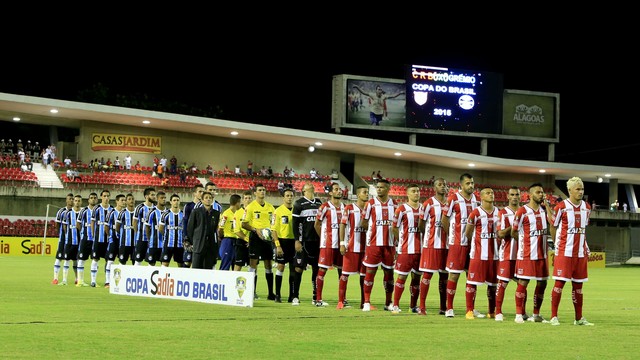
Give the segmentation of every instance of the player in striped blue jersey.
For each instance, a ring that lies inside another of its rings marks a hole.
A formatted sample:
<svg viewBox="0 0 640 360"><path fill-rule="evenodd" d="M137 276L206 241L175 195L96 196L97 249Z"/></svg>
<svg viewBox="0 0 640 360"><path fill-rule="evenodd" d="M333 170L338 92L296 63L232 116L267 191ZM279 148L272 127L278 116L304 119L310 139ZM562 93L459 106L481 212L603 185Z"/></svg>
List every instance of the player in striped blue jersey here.
<svg viewBox="0 0 640 360"><path fill-rule="evenodd" d="M98 197L97 193L93 192L89 195L87 207L82 208L79 216L77 220L77 227L80 231L80 239L81 237L78 253L78 283L75 285L79 287L84 286L88 286L88 284L84 283L84 264L91 254L94 238L91 225L92 213L98 202Z"/></svg>
<svg viewBox="0 0 640 360"><path fill-rule="evenodd" d="M52 284L57 285L59 282L58 278L60 270L60 264L63 259L64 261L64 253L65 241L66 237L64 233L62 222L65 214L68 210L72 208L73 204L73 199L74 197L72 193L66 194L66 202L65 207L60 208L57 212L56 216L55 221L58 225L59 234L58 249L55 256L53 277Z"/></svg>
<svg viewBox="0 0 640 360"><path fill-rule="evenodd" d="M180 209L180 197L174 193L170 199L170 209L162 214L160 222L158 225L158 231L163 233L163 245L161 257L162 265L164 267L169 267L172 256L179 267L182 267L184 253L183 242L183 231L182 226L184 219L184 214Z"/></svg>
<svg viewBox="0 0 640 360"><path fill-rule="evenodd" d="M81 208L82 199L80 195L75 195L73 199L73 207L65 212L65 214L62 225L66 240L64 248L64 254L65 260L63 268L63 278L62 285L67 285L69 266L70 262L73 262L73 269L77 283L77 256L79 241L79 233L75 225ZM74 224L71 226L68 224Z"/></svg>
<svg viewBox="0 0 640 360"><path fill-rule="evenodd" d="M143 195L146 201L136 206L134 212L133 225L136 232L135 242L134 247L135 245L134 265L142 265L142 261L145 259L148 246L148 238L145 229L144 223L147 218L149 213L153 210L156 202L156 192L154 188L150 187L144 189Z"/></svg>
<svg viewBox="0 0 640 360"><path fill-rule="evenodd" d="M105 284L105 288L109 288L111 266L116 258L119 254L119 247L120 239L119 234L116 230L116 221L121 211L125 209L126 199L123 194L118 194L115 199L115 207L112 207L107 217L107 224L109 233L106 258L107 262L106 269L106 274L107 278Z"/></svg>
<svg viewBox="0 0 640 360"><path fill-rule="evenodd" d="M130 258L132 259L132 264L133 266L135 235L135 230L133 226L133 220L135 208L135 197L130 193L126 195L126 208L120 212L116 221L116 231L119 235L120 242L119 247L119 255L118 255L120 264L125 265Z"/></svg>
<svg viewBox="0 0 640 360"><path fill-rule="evenodd" d="M163 240L163 234L158 231L158 226L161 219L161 215L167 210L165 206L166 199L166 195L163 191L159 191L156 196L157 200L157 203L153 210L149 213L145 222L145 229L148 240L148 247L145 260L153 267L160 258L162 250Z"/></svg>
<svg viewBox="0 0 640 360"><path fill-rule="evenodd" d="M91 287L100 287L97 283L97 275L100 259L105 258L105 283L109 282L109 274L106 270L106 256L109 234L108 219L108 215L112 208L113 207L109 204L110 198L110 192L107 190L103 190L100 195L101 199L101 204L95 208L92 214L92 227L94 235L94 239L92 251L91 278Z"/></svg>

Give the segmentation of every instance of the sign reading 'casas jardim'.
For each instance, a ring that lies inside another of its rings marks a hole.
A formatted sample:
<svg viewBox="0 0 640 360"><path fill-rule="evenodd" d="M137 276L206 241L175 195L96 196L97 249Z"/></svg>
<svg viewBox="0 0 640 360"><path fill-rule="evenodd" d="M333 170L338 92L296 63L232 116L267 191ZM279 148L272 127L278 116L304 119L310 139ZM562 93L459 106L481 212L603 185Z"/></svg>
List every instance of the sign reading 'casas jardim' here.
<svg viewBox="0 0 640 360"><path fill-rule="evenodd" d="M157 136L133 135L101 133L92 133L91 142L91 148L95 151L111 151L124 152L147 153L152 153L157 154L161 153L161 137Z"/></svg>

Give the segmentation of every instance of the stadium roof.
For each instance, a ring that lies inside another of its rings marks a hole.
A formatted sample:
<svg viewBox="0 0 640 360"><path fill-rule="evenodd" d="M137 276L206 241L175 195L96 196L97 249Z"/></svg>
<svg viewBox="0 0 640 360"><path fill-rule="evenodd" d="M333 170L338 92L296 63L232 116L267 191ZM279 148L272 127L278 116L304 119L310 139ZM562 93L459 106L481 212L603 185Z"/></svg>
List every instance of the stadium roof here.
<svg viewBox="0 0 640 360"><path fill-rule="evenodd" d="M11 121L16 116L21 118L21 123L79 128L83 120L174 131L289 145L299 147L301 152L317 142L323 143L318 149L383 158L397 159L464 170L502 172L540 175L540 170L545 169L545 175L552 175L561 181L577 175L587 182L594 182L599 176L608 181L604 174L610 174L609 179L617 179L619 184L633 184L640 185L640 169L633 168L534 161L500 158L439 149L368 138L279 127L152 111L28 96L0 93L0 121ZM49 111L54 107L59 113L53 114ZM149 120L150 124L143 124L143 120ZM231 135L231 131L237 131L238 135ZM476 164L473 168L469 168L469 163Z"/></svg>

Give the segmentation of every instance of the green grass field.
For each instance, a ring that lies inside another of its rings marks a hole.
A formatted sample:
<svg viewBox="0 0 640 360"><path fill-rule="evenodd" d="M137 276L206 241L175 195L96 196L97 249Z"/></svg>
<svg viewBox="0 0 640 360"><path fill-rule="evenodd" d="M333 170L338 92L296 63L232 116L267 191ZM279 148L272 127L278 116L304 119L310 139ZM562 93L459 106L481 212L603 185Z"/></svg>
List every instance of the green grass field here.
<svg viewBox="0 0 640 360"><path fill-rule="evenodd" d="M299 307L267 301L263 268L259 270L258 293L262 296L251 309L186 301L113 295L103 288L81 288L52 285L53 257L29 256L0 257L0 359L108 359L112 358L161 359L265 358L270 359L352 359L373 358L410 359L635 359L640 338L640 268L625 267L590 270L590 280L585 286L585 316L596 326L582 327L572 325L573 311L569 284L565 288L559 315L562 326L555 327L540 323L514 324L514 283L509 284L504 307L505 321L500 323L487 319L465 320L464 315L464 281L460 281L455 302L456 317L452 319L437 315L437 286L432 285L427 302L427 317L408 312L409 293L407 288L400 303L404 313L396 315L380 310L364 313L357 308L336 310L337 292L337 272L330 270L325 281L324 299L330 303L330 308L317 308L311 305L310 270L303 275L302 303ZM381 310L384 300L381 275L374 286L372 303ZM354 304L358 302L358 282L351 277L347 294ZM476 309L486 311L486 288L479 287ZM548 319L550 312L550 282L543 305L542 315ZM104 276L102 267L97 279L102 283ZM285 273L284 295L289 293ZM531 312L531 300L526 309ZM75 279L70 271L71 283Z"/></svg>

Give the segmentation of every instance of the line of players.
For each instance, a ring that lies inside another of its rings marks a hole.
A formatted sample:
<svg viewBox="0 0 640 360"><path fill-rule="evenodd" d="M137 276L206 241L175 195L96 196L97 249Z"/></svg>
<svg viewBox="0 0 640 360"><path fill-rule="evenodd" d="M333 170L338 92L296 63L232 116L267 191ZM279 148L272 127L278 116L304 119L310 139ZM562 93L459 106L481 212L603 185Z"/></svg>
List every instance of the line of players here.
<svg viewBox="0 0 640 360"><path fill-rule="evenodd" d="M337 310L346 307L346 291L349 274L360 275L361 310L366 312L373 309L370 299L377 268L383 268L384 309L396 314L401 312L399 305L407 279L410 275L410 311L426 316L426 300L433 274L439 273L439 314L454 318L453 303L460 274L466 272L466 320L489 317L503 322L502 306L507 285L512 280L517 282L515 297L516 311L515 322L548 322L558 326L557 312L562 290L566 282L572 282L576 325L594 325L582 317L582 284L587 281L587 260L589 251L584 230L589 223L590 207L583 199L584 185L578 177L566 182L570 197L556 205L555 212L547 201L542 183L534 183L529 188L529 203L520 206L520 190L514 185L509 191L509 205L501 209L494 206L494 191L486 186L476 193L472 175L465 173L460 176L460 190L446 197L448 190L444 178L434 180L435 195L420 204L420 187L415 184L407 186L407 201L398 205L388 195L390 184L384 180L376 182L376 196L370 198L367 185L357 188L357 201L345 206L342 202L342 189L334 182L328 190L329 200L312 209L320 201L313 197L313 187L303 188L304 196L293 205L294 228L300 230L296 237L296 255L302 253L306 262L317 267L313 275L313 305L321 307L329 306L323 299L324 278L328 269L338 268L339 284ZM551 321L544 320L540 313L549 272L547 259L548 245L555 243L550 239L555 239L556 253L554 272L555 285L552 294ZM486 314L474 309L477 285L487 285L488 310ZM525 311L528 282L537 280L533 298L533 314L529 317ZM309 228L312 223L318 238L317 244ZM272 228L277 239L279 229Z"/></svg>
<svg viewBox="0 0 640 360"><path fill-rule="evenodd" d="M82 207L83 198L79 195L67 194L65 207L59 209L56 215L56 222L59 226L59 239L54 268L53 284L67 285L69 268L73 267L76 279L75 284L79 287L87 286L98 287L97 276L100 259L106 259L104 287L109 287L109 283L111 266L116 259L122 264L142 265L144 261L151 265L161 262L162 266L169 266L171 258L181 267L189 267L192 256L191 252L184 249L188 245L187 224L189 215L194 209L202 206L201 196L205 193L203 186L198 186L194 192L194 200L180 209L180 197L175 194L171 195L167 206L167 195L161 191L156 193L155 189L150 187L143 190L144 201L136 206L134 196L130 194L120 194L115 197L115 206L110 205L110 190L102 190L99 199L97 193L91 193L88 198L88 206ZM84 283L85 263L91 258L90 270L91 274L91 284ZM215 184L207 183L208 194L212 202L215 191ZM221 205L215 201L212 207L221 212ZM59 272L62 267L63 279L59 282Z"/></svg>
<svg viewBox="0 0 640 360"><path fill-rule="evenodd" d="M263 259L270 300L279 302L284 266L290 264L289 302L298 305L302 273L308 265L312 268L313 304L320 307L329 305L323 299L324 277L329 269L337 268L339 277L338 310L349 306L346 293L349 274L358 274L360 278L360 307L364 312L373 310L370 299L377 269L381 266L384 273L385 310L400 313L399 303L410 274L410 307L412 312L426 316L425 303L433 274L438 273L440 314L453 318L453 303L460 274L466 272L466 319L488 317L503 321L502 306L504 292L509 281L517 278L515 322L532 321L541 322L540 309L548 276L547 235L555 230L547 224L554 215L549 204L540 212L545 196L541 183L530 186L530 203L519 208L520 193L516 186L509 190L509 206L498 210L493 204L493 189L480 189L480 200L475 192L473 177L466 173L460 176L461 189L447 198L448 190L444 178L434 179L435 195L421 204L419 185L407 185L407 201L398 205L388 195L390 184L385 180L377 181L376 196L370 198L367 185L357 188L357 201L347 205L342 204L342 189L335 182L327 189L329 200L324 203L315 197L313 184L305 184L302 197L292 204L293 191L283 191L284 203L277 210L263 199L267 191L260 183L255 186L256 199L239 212L239 195L230 200L232 213L222 216L218 236L221 248L220 256L226 264L235 263L234 270L240 270L244 264L255 274L259 259ZM190 243L184 231L189 211L201 205L202 194L213 195L197 186L193 202L185 205L185 212L179 210L180 197L171 195L169 210L165 208L165 194L148 187L144 192L145 201L134 208L133 196L117 195L115 208L109 205L110 193L105 189L101 194L101 203L97 205L97 194L91 193L88 207L81 208L82 197L68 194L66 207L59 211L55 220L62 224L59 248L54 266L54 284L61 264L64 259L62 284L66 284L70 262L74 264L77 286L86 286L83 280L84 262L91 256L91 286L96 287L99 259L106 259L104 287L108 286L111 265L116 258L124 265L131 257L137 266L145 259L152 266L160 259L165 267L172 258L181 266L189 266L190 254L183 248ZM488 285L487 294L489 307L487 316L474 308L477 285ZM524 313L527 283L537 279L532 317ZM276 288L274 293L271 261L274 257L277 263ZM273 243L269 244L263 232L266 227L272 231ZM232 245L224 245L224 240L231 240ZM226 220L234 215L230 225Z"/></svg>

